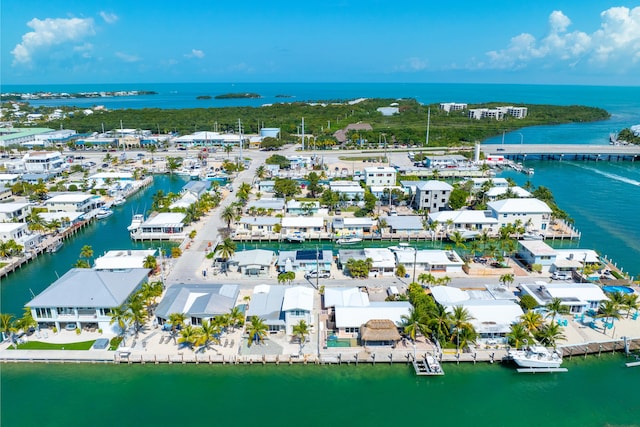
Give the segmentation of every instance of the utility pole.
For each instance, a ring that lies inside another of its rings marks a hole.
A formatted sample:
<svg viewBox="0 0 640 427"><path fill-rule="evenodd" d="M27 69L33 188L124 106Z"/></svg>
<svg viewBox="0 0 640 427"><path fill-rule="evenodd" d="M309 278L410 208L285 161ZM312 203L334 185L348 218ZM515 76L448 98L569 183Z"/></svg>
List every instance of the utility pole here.
<svg viewBox="0 0 640 427"><path fill-rule="evenodd" d="M304 121L304 117L302 117L301 130L302 128L302 149L304 152L305 148L305 136Z"/></svg>
<svg viewBox="0 0 640 427"><path fill-rule="evenodd" d="M426 140L426 144L428 147L429 143L429 139L430 121L430 107L428 107L428 118L427 123Z"/></svg>
<svg viewBox="0 0 640 427"><path fill-rule="evenodd" d="M239 140L239 162L243 160L243 154L242 152L243 146L241 121L242 120L238 119Z"/></svg>
<svg viewBox="0 0 640 427"><path fill-rule="evenodd" d="M317 244L316 247L316 289L319 289L319 277L320 273L319 266L319 249Z"/></svg>

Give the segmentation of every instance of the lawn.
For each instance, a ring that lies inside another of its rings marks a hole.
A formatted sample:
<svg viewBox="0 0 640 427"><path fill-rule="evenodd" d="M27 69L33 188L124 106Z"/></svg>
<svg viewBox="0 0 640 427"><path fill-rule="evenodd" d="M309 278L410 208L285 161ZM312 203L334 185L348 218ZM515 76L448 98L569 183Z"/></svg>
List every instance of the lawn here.
<svg viewBox="0 0 640 427"><path fill-rule="evenodd" d="M18 350L89 350L92 346L96 340L89 341L70 343L50 343L35 341L31 341L18 345ZM11 345L8 349L14 349Z"/></svg>

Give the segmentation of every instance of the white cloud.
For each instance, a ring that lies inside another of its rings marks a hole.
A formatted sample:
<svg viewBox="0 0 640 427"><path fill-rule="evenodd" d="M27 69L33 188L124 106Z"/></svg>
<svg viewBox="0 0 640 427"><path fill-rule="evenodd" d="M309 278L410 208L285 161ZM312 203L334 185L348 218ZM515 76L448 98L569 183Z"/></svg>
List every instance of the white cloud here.
<svg viewBox="0 0 640 427"><path fill-rule="evenodd" d="M558 63L574 67L585 59L592 67L613 66L628 68L630 64L640 62L640 6L630 9L626 7L613 7L600 14L601 21L600 28L590 34L582 31L567 31L572 22L562 11L554 11L550 14L548 23L549 27L547 34L539 40L531 34L523 33L511 39L508 48L487 52L488 62L476 65L481 68L518 69L526 67L532 63L545 61L544 66L551 66Z"/></svg>
<svg viewBox="0 0 640 427"><path fill-rule="evenodd" d="M22 41L10 52L14 56L13 65L21 64L28 65L32 62L34 54L38 52L54 46L69 42L80 41L86 37L94 35L93 18L47 18L43 20L35 18L30 21L26 24L34 30L27 33L22 36Z"/></svg>
<svg viewBox="0 0 640 427"><path fill-rule="evenodd" d="M115 55L120 59L125 62L130 62L128 63L137 62L141 60L140 56L125 53L123 52L116 52Z"/></svg>
<svg viewBox="0 0 640 427"><path fill-rule="evenodd" d="M407 72L411 72L420 71L426 69L428 64L427 61L416 57L411 57L404 60L404 62L394 67L394 71Z"/></svg>
<svg viewBox="0 0 640 427"><path fill-rule="evenodd" d="M99 14L102 18L107 24L112 24L118 21L119 17L116 14L103 11L102 10Z"/></svg>
<svg viewBox="0 0 640 427"><path fill-rule="evenodd" d="M204 57L205 55L205 53L201 50L196 49L192 49L192 51L188 54L183 55L188 58L198 58L200 59Z"/></svg>

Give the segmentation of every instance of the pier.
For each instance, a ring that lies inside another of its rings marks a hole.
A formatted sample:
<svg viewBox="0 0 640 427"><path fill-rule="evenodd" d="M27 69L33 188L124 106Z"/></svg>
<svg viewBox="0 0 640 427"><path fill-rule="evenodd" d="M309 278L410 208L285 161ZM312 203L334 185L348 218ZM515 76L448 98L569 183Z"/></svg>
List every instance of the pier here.
<svg viewBox="0 0 640 427"><path fill-rule="evenodd" d="M533 160L540 160L561 161L565 160L588 161L635 161L640 159L640 146L634 145L597 145L575 144L489 144L481 146L481 150L485 155L498 156L504 156L504 158L516 161Z"/></svg>

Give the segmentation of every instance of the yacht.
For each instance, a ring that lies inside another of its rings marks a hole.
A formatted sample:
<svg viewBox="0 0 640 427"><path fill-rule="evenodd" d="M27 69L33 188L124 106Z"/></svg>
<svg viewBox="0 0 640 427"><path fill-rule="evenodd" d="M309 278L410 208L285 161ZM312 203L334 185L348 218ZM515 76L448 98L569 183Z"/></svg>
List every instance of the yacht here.
<svg viewBox="0 0 640 427"><path fill-rule="evenodd" d="M522 240L544 240L544 236L542 234L533 232L525 232L522 236Z"/></svg>
<svg viewBox="0 0 640 427"><path fill-rule="evenodd" d="M54 253L58 251L63 245L63 241L61 240L59 240L47 247L47 252L50 253Z"/></svg>
<svg viewBox="0 0 640 427"><path fill-rule="evenodd" d="M361 242L363 239L359 237L351 236L353 237L342 237L336 240L336 244L341 244L339 245L346 244L353 244Z"/></svg>
<svg viewBox="0 0 640 427"><path fill-rule="evenodd" d="M113 212L112 210L108 208L102 207L97 212L95 216L98 220L107 218L113 214Z"/></svg>
<svg viewBox="0 0 640 427"><path fill-rule="evenodd" d="M132 218L131 224L127 227L128 232L132 232L138 229L144 223L145 219L144 215L140 214L134 214Z"/></svg>
<svg viewBox="0 0 640 427"><path fill-rule="evenodd" d="M392 246L388 247L388 249L394 252L403 252L401 251L414 252L412 251L416 250L407 243L401 242L403 243L400 243L396 246Z"/></svg>
<svg viewBox="0 0 640 427"><path fill-rule="evenodd" d="M546 348L538 345L539 346L531 346L521 350L509 350L507 354L507 358L514 361L519 367L526 368L558 368L562 363L562 356L555 350L551 352Z"/></svg>
<svg viewBox="0 0 640 427"><path fill-rule="evenodd" d="M117 195L112 202L112 205L115 206L119 206L123 205L126 201L126 199L121 195Z"/></svg>
<svg viewBox="0 0 640 427"><path fill-rule="evenodd" d="M301 243L305 241L305 238L303 234L299 233L295 233L291 234L288 234L284 236L285 240L291 243Z"/></svg>

